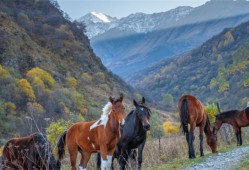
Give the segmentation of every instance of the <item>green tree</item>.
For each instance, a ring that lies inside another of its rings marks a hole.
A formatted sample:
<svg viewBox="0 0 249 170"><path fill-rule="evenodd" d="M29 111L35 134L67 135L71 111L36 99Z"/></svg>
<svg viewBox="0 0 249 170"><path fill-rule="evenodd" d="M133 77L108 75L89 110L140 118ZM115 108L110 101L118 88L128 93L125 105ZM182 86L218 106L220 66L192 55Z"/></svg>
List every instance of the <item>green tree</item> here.
<svg viewBox="0 0 249 170"><path fill-rule="evenodd" d="M162 100L163 104L168 105L172 105L173 103L173 96L172 95L167 93L168 94L164 94L163 97L163 99Z"/></svg>

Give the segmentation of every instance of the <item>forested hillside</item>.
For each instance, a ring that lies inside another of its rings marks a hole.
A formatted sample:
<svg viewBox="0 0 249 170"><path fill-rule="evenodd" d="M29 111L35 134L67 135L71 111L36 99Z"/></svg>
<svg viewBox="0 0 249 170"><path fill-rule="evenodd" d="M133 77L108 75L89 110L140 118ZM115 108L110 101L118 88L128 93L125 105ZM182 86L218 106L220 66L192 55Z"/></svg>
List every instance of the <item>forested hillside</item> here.
<svg viewBox="0 0 249 170"><path fill-rule="evenodd" d="M157 101L161 101L161 104L171 104L167 101L173 100L175 104L181 95L186 93L190 93L197 96L202 101L211 103L220 101L222 109L242 108L246 107L246 104L249 100L249 21L234 28L226 29L220 34L207 41L201 46L184 55L169 59L163 61L132 78L131 80L135 87L139 88L140 90L145 91L148 96L153 96Z"/></svg>
<svg viewBox="0 0 249 170"><path fill-rule="evenodd" d="M21 134L27 134L33 131L37 131L37 126L42 132L48 124L59 118L72 119L76 121L87 119L87 120L98 117L104 104L107 102L109 95L119 95L119 93L125 93L126 99L133 96L133 90L118 77L114 75L105 68L98 57L97 58L93 52L88 39L82 32L84 29L84 25L70 22L62 11L58 9L56 2L47 0L30 0L26 1L14 0L0 0L0 143L4 142L3 138Z"/></svg>

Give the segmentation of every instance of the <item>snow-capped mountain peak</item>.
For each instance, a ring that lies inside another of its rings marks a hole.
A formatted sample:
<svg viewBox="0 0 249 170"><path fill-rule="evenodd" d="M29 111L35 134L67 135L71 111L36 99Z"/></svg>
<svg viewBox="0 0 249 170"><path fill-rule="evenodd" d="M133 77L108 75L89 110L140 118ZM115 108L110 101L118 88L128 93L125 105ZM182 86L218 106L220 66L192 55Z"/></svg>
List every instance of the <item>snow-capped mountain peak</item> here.
<svg viewBox="0 0 249 170"><path fill-rule="evenodd" d="M86 33L87 35L90 39L94 37L104 33L112 29L115 29L117 33L127 32L128 34L139 33L145 33L153 31L162 29L173 25L180 19L184 17L189 14L192 10L194 8L186 6L182 6L165 12L156 13L152 14L147 14L140 12L133 14L131 14L126 17L119 19L107 15L100 12L92 12L78 19L79 22L83 22L85 23L87 32Z"/></svg>
<svg viewBox="0 0 249 170"><path fill-rule="evenodd" d="M102 13L99 13L94 11L90 13L95 16L102 21L106 23L110 23L111 22L108 16L107 16Z"/></svg>

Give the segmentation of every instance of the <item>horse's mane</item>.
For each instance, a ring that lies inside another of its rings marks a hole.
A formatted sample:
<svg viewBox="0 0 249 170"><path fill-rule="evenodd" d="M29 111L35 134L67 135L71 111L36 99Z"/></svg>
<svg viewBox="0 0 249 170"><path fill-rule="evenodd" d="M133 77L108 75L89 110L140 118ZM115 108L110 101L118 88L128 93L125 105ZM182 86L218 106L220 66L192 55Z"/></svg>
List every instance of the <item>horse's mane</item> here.
<svg viewBox="0 0 249 170"><path fill-rule="evenodd" d="M228 111L222 112L215 117L217 118L225 118L232 117L240 111L238 110L232 110Z"/></svg>
<svg viewBox="0 0 249 170"><path fill-rule="evenodd" d="M112 108L112 104L113 103L109 102L103 107L102 111L102 115L109 115L110 112Z"/></svg>

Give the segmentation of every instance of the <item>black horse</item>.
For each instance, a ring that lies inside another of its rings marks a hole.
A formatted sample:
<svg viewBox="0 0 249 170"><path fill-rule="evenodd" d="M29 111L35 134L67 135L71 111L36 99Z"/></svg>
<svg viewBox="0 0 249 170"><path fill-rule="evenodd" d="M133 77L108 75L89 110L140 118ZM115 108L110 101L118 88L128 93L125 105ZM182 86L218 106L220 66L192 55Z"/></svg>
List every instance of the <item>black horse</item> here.
<svg viewBox="0 0 249 170"><path fill-rule="evenodd" d="M117 145L116 151L115 152L112 159L116 158L119 160L120 170L124 170L127 162L130 156L134 159L134 158L137 154L135 149L138 148L138 169L141 169L142 159L142 154L145 143L147 136L147 131L150 130L150 124L149 122L151 114L151 110L149 108L145 103L145 98L143 97L141 102L137 103L134 99L133 103L136 108L129 113L126 118L124 126L121 129L121 137ZM97 160L97 167L101 167L100 166L101 163L99 154L98 153ZM112 168L113 170L113 165Z"/></svg>
<svg viewBox="0 0 249 170"><path fill-rule="evenodd" d="M13 138L8 141L5 145L3 151L2 159L4 168L2 169L26 169L55 170L59 170L60 168L60 162L55 159L53 155L52 148L46 136L41 133L35 133L27 137L17 138Z"/></svg>

